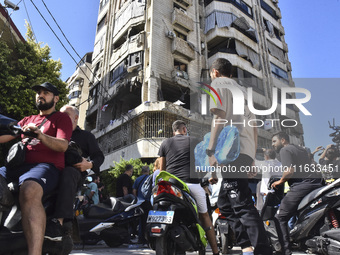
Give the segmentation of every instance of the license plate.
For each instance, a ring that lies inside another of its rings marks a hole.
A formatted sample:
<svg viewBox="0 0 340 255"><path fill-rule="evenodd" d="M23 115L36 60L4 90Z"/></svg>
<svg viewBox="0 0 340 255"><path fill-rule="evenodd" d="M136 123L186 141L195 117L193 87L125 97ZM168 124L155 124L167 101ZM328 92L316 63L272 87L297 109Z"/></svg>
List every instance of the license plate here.
<svg viewBox="0 0 340 255"><path fill-rule="evenodd" d="M149 211L148 217L147 219L147 223L159 223L172 224L174 216L174 211Z"/></svg>

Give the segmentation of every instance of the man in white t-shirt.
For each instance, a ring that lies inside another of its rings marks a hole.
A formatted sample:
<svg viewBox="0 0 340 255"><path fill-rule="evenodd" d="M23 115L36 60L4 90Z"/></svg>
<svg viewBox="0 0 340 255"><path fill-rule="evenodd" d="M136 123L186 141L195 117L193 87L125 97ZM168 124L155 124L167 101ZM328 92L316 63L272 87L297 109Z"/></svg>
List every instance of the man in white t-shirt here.
<svg viewBox="0 0 340 255"><path fill-rule="evenodd" d="M242 249L243 254L252 254L271 255L272 251L261 219L254 205L252 198L252 193L248 185L248 178L247 173L241 169L252 168L255 157L257 142L257 131L256 127L246 124L252 119L256 119L245 104L243 114L234 114L234 106L238 99L247 98L245 88L240 86L237 82L231 79L232 65L227 59L220 58L213 61L210 71L210 75L212 79L211 87L215 90L222 100L216 104L211 102L210 107L210 111L214 116L211 129L211 138L206 152L209 158L209 164L216 167L218 163L214 155L217 143L217 138L225 125L215 123L227 123L229 125L233 124L238 129L240 138L240 154L238 158L229 164L236 172L223 173L224 177L221 187L217 204L220 211L228 220L234 231L237 243ZM215 176L209 180L213 184L216 180ZM235 95L230 91L233 90ZM254 252L251 248L254 247Z"/></svg>

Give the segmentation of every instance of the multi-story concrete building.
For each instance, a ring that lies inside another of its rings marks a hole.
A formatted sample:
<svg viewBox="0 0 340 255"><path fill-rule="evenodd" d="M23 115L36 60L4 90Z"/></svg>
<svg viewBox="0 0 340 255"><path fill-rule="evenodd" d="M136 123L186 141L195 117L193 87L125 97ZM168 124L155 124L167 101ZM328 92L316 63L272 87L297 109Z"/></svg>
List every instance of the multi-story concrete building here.
<svg viewBox="0 0 340 255"><path fill-rule="evenodd" d="M90 78L92 74L92 52L84 55L84 57L77 63L76 70L71 77L70 77L65 81L68 85L69 92L68 96L69 100L69 105L76 106L79 111L79 116L78 123L79 127L84 129L85 127L86 113L89 105L88 100L89 96Z"/></svg>
<svg viewBox="0 0 340 255"><path fill-rule="evenodd" d="M6 42L9 47L13 49L15 44L20 41L25 43L25 40L13 22L8 12L8 8L9 9L13 11L20 9L16 6L2 6L0 3L0 40Z"/></svg>
<svg viewBox="0 0 340 255"><path fill-rule="evenodd" d="M106 169L111 165L113 160L136 158L152 159L157 156L159 146L164 139L172 135L171 123L178 118L188 120L191 134L202 135L210 128L199 123L209 124L209 118L203 118L200 113L200 82L209 82L209 67L214 60L220 57L227 58L235 67L233 77L243 86L253 88L254 107L259 110L268 109L272 106L272 89L277 87L279 96L282 87L294 87L291 75L291 65L288 59L288 48L284 38L285 32L280 20L281 15L277 0L135 0L101 0L100 6L95 44L92 61L93 71L90 90L90 101L86 119L86 127L95 134L106 157L102 169ZM259 128L258 147L269 147L272 132L285 129L278 120L270 129ZM269 116L258 116L258 119L294 119L299 123L299 110L290 104L285 115L281 115L280 109ZM295 127L286 129L295 144L303 143L303 131L300 123Z"/></svg>

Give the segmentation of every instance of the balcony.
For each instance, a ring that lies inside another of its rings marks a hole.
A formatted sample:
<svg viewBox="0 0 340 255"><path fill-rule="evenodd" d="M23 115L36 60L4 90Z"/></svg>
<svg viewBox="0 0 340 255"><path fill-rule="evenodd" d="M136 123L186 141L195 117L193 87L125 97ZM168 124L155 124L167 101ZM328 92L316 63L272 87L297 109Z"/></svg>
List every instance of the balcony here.
<svg viewBox="0 0 340 255"><path fill-rule="evenodd" d="M182 11L175 7L172 16L172 24L181 28L187 31L188 32L193 31L194 27L194 23L192 19L186 14Z"/></svg>
<svg viewBox="0 0 340 255"><path fill-rule="evenodd" d="M180 57L185 57L190 61L195 59L195 53L194 49L189 46L188 42L180 38L176 37L173 39L172 46L172 52L176 57L176 55Z"/></svg>

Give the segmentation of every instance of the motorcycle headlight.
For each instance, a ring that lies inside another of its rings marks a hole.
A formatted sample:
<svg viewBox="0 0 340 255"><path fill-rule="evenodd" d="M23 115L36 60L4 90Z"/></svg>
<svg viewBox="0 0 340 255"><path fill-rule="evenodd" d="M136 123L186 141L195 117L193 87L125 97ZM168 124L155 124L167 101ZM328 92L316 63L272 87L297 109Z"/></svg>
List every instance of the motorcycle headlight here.
<svg viewBox="0 0 340 255"><path fill-rule="evenodd" d="M327 197L331 197L340 196L340 188L338 188L325 195Z"/></svg>

